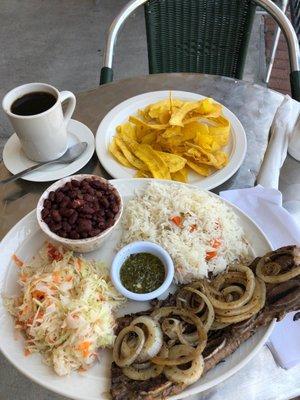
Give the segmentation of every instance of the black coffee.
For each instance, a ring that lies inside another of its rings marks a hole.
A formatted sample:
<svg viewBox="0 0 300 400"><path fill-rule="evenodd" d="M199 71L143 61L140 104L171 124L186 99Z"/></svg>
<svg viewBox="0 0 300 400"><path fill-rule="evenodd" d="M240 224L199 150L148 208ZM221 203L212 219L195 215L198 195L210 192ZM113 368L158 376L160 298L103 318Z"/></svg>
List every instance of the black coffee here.
<svg viewBox="0 0 300 400"><path fill-rule="evenodd" d="M14 101L11 107L11 112L17 115L21 115L25 116L39 114L51 108L56 102L56 97L50 93L44 92L33 92L25 95L19 98Z"/></svg>

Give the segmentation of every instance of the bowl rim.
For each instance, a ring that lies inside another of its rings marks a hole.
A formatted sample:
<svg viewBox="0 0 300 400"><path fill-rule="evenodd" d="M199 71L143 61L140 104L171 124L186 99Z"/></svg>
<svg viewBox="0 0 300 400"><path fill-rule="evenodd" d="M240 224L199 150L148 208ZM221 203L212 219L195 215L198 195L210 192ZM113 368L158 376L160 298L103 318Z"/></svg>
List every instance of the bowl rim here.
<svg viewBox="0 0 300 400"><path fill-rule="evenodd" d="M123 200L117 188L113 185L106 179L100 176L92 174L75 174L77 175L72 175L60 179L49 186L45 190L40 197L37 204L36 209L36 215L38 223L42 231L48 236L55 241L60 242L67 245L86 244L90 244L96 241L100 238L103 238L109 234L113 228L117 225L121 218L123 210ZM44 200L48 198L50 192L56 190L72 180L82 180L88 178L95 178L100 181L105 182L114 189L118 196L120 200L120 207L118 212L115 217L114 224L110 227L103 231L97 235L89 238L83 239L74 239L64 238L58 235L51 231L47 224L43 220L41 214L43 208L43 204Z"/></svg>
<svg viewBox="0 0 300 400"><path fill-rule="evenodd" d="M136 241L126 245L119 250L112 261L110 274L112 282L116 289L122 294L126 297L132 300L139 301L148 301L158 297L164 293L170 286L173 280L174 276L174 264L172 259L170 255L163 247L156 243L148 241ZM126 259L132 254L147 252L147 248L151 255L151 250L156 250L156 256L163 262L166 272L165 280L158 288L151 292L147 293L137 293L129 291L122 283L120 277L119 273L122 266L124 262L123 256L127 254ZM142 245L146 247L145 249L139 250Z"/></svg>

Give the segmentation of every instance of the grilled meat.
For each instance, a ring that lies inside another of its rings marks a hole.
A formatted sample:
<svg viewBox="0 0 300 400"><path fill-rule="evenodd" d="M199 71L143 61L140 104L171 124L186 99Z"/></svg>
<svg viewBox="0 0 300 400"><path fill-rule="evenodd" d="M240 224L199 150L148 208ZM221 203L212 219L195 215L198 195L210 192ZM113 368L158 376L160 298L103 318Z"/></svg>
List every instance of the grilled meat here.
<svg viewBox="0 0 300 400"><path fill-rule="evenodd" d="M274 318L281 320L288 312L300 310L300 278L299 276L288 281L277 284L267 284L267 294L265 306L260 312L249 319L236 324L230 325L223 329L209 332L208 341L203 354L205 365L204 373L211 369L231 354L245 341L249 338L261 327L269 325ZM111 376L112 383L111 388L111 393L113 400L144 400L163 399L181 392L187 386L176 384L170 381L162 374L155 378L145 381L135 381L128 378L122 373L122 369L118 367L115 363L112 363ZM143 315L150 314L154 309L166 306L174 306L176 302L176 294L170 294L167 299L160 301L153 301L151 310L132 315L127 315L118 319L117 334L126 326L130 324L133 319L139 315ZM283 271L287 271L293 267L294 263L292 256L279 254L275 261L283 266ZM250 266L254 271L260 258L256 258ZM294 246L290 246L283 249L293 249Z"/></svg>

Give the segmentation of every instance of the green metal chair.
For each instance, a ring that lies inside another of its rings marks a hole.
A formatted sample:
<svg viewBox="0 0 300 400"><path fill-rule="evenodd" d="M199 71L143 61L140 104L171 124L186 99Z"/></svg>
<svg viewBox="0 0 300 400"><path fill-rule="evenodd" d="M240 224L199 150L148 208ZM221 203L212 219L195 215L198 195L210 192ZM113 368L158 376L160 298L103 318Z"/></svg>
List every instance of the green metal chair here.
<svg viewBox="0 0 300 400"><path fill-rule="evenodd" d="M291 71L290 78L293 98L300 100L300 85L299 46L295 32L289 20L279 8L270 0L133 0L128 3L114 20L109 30L101 73L100 84L111 82L113 78L113 71L112 67L114 46L120 28L129 15L140 6L144 5L145 12L149 67L149 73L180 72L207 73L242 79L249 39L252 27L256 6L259 5L273 17L285 35L288 45Z"/></svg>

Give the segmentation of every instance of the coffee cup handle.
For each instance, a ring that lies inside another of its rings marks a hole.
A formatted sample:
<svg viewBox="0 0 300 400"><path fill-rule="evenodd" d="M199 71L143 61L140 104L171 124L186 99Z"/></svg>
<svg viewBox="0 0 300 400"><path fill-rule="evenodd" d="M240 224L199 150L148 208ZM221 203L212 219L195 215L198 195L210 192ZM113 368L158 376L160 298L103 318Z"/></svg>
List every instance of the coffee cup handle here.
<svg viewBox="0 0 300 400"><path fill-rule="evenodd" d="M64 120L66 124L68 123L71 118L75 108L76 104L76 100L75 96L72 92L68 91L61 91L59 94L59 100L62 104L63 103L66 101L68 102L66 109L64 113Z"/></svg>

